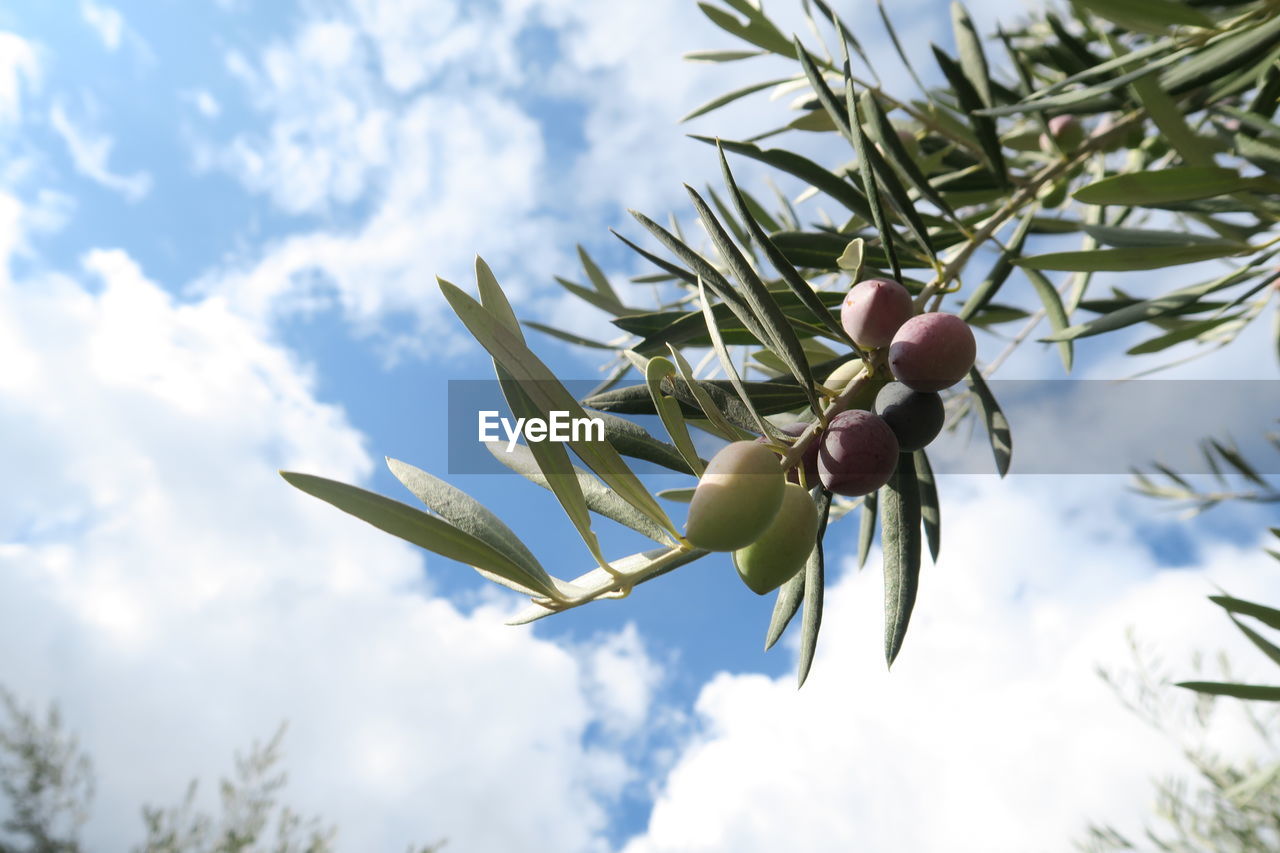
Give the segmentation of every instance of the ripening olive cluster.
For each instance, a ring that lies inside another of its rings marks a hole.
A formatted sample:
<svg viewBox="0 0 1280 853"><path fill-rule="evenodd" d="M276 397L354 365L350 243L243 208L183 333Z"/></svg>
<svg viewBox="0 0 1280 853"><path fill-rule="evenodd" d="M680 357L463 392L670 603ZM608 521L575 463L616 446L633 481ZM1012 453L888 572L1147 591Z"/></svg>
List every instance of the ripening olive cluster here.
<svg viewBox="0 0 1280 853"><path fill-rule="evenodd" d="M900 282L877 277L860 282L851 289L841 308L841 324L860 350L883 355L893 379L882 386L868 409L850 408L833 416L816 440L810 443L798 464L784 475L776 452L763 439L730 443L711 459L691 499L685 536L692 545L714 551L732 551L737 572L751 590L763 595L786 582L800 570L812 550L819 523L817 510L807 490L819 484L836 495L855 496L870 494L889 482L902 454L922 449L938 435L944 424L944 406L938 392L959 382L973 368L977 344L967 324L956 315L934 312L916 315L911 295ZM810 425L802 423L783 428L789 436L799 437ZM840 369L827 382L844 384L853 375Z"/></svg>

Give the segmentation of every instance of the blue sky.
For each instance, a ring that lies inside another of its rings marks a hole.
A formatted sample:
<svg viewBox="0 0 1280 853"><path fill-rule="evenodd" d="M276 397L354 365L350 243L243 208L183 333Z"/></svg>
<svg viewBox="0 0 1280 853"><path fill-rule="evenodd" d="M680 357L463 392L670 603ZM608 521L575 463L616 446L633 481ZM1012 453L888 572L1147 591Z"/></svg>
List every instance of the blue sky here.
<svg viewBox="0 0 1280 853"><path fill-rule="evenodd" d="M463 568L385 538L284 485L276 469L305 469L411 500L380 462L385 454L440 474L448 470L441 406L448 379L488 377L491 364L444 307L433 281L437 273L469 288L474 255L489 259L522 314L607 338L602 316L562 297L551 276L579 278L574 245L590 249L619 286L643 270L607 232L639 234L623 210L688 214L682 185L719 181L711 149L683 137L688 130L741 138L785 116L786 102L759 99L681 128L678 117L721 91L774 74L769 61L721 68L680 62L682 51L729 45L688 0L588 5L567 0L97 3L65 0L0 9L0 423L8 440L0 451L0 681L32 702L58 702L96 759L100 791L86 837L92 850L124 851L141 836L140 805L176 802L188 779L228 773L231 753L289 720L290 801L340 824L342 850L386 850L447 835L457 850L627 851L812 849L947 850L981 830L988 850L1058 849L1091 818L1133 823L1149 804L1148 776L1176 765L1175 751L1131 719L1092 673L1097 662L1123 663L1130 624L1177 662L1195 648L1233 647L1244 671L1253 660L1203 599L1218 582L1240 596L1276 599L1280 585L1258 549L1259 512L1179 522L1125 493L1117 476L948 477L944 559L928 573L906 652L890 677L880 659L877 573L850 566L851 524L832 528L830 593L822 649L808 686L795 692L793 646L760 652L772 602L747 592L724 559L703 561L611 601L515 630L501 624L521 603ZM450 478L504 516L557 575L585 572L591 560L553 500L528 483L480 475ZM1185 377L1277 378L1263 323L1229 351L1186 368ZM932 0L901 6L912 53L949 39L945 4ZM529 333L539 351L564 378L592 379L596 360ZM1126 340L1079 348L1083 376L1115 377ZM1031 378L1060 375L1052 350L1027 346L1001 374ZM635 551L636 538L600 522L606 553ZM742 182L763 192L762 173L740 163ZM770 9L800 29L792 4L775 0ZM1225 717L1225 748L1249 751ZM986 23L1001 4L980 3L973 12ZM797 141L831 158L830 140ZM872 54L897 69L883 43ZM987 359L1002 343L982 338Z"/></svg>

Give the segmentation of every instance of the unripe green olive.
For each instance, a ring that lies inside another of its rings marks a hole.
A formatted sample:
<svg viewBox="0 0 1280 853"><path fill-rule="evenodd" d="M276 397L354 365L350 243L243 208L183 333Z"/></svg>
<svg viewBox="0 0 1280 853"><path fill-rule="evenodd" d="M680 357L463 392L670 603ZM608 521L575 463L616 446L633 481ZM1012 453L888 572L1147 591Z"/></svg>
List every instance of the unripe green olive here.
<svg viewBox="0 0 1280 853"><path fill-rule="evenodd" d="M815 544L819 521L816 508L807 491L798 484L788 483L784 490L780 508L771 524L754 542L734 552L733 560L739 576L750 589L759 595L763 595L777 588L794 576L804 565Z"/></svg>
<svg viewBox="0 0 1280 853"><path fill-rule="evenodd" d="M854 357L835 368L823 384L826 388L838 393L843 391L850 381L863 373L865 366L861 359Z"/></svg>
<svg viewBox="0 0 1280 853"><path fill-rule="evenodd" d="M1048 124L1049 131L1059 148L1066 153L1070 153L1079 147L1084 142L1085 134L1083 126L1071 115L1059 115L1049 119ZM1041 139L1041 148L1046 153L1052 154L1057 153L1053 144L1046 135L1042 134Z"/></svg>
<svg viewBox="0 0 1280 853"><path fill-rule="evenodd" d="M739 441L727 445L712 458L697 486L690 503L685 535L691 544L711 551L731 551L745 546L756 540L774 519L781 503L785 482L778 455L764 445L751 441Z"/></svg>

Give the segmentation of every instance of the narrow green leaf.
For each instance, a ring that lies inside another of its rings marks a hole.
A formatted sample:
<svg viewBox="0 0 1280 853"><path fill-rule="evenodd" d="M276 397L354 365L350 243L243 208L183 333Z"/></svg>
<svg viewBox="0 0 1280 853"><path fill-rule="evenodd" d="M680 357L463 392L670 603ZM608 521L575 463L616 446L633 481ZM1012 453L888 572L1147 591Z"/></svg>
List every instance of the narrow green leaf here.
<svg viewBox="0 0 1280 853"><path fill-rule="evenodd" d="M606 412L600 411L592 414L602 419L605 425L605 437L621 455L650 462L684 474L694 475L694 472L675 447L654 437L638 424ZM635 386L644 391L645 386Z"/></svg>
<svg viewBox="0 0 1280 853"><path fill-rule="evenodd" d="M893 475L880 492L884 582L885 588L885 651L887 664L891 667L901 649L916 598L921 564L921 505L915 467L910 455L904 453Z"/></svg>
<svg viewBox="0 0 1280 853"><path fill-rule="evenodd" d="M669 359L660 357L650 360L646 370L646 382L654 407L676 448L697 477L701 477L704 470L688 431L679 402L663 393L661 383L663 379L675 373L675 366Z"/></svg>
<svg viewBox="0 0 1280 853"><path fill-rule="evenodd" d="M290 485L388 533L437 554L487 572L517 591L559 598L559 591L540 577L529 574L524 568L493 547L443 520L417 509L361 488L329 479L301 473L281 471L281 475Z"/></svg>
<svg viewBox="0 0 1280 853"><path fill-rule="evenodd" d="M798 687L802 687L812 666L822 619L825 580L824 575L824 555L823 542L830 511L831 493L816 487L812 492L817 508L819 519L819 527L814 548L810 555L802 572L805 578L800 644L800 654L797 673Z"/></svg>
<svg viewBox="0 0 1280 853"><path fill-rule="evenodd" d="M994 106L991 91L991 84L986 57L979 37L972 21L963 5L957 0L953 0L950 6L953 30L960 59L960 65L965 76L980 98L984 107Z"/></svg>
<svg viewBox="0 0 1280 853"><path fill-rule="evenodd" d="M798 572L778 590L766 635L765 651L769 650L785 632L795 614L799 609L804 596L806 572L802 570Z"/></svg>
<svg viewBox="0 0 1280 853"><path fill-rule="evenodd" d="M605 275L583 247L579 243L577 250L581 264L593 286L600 295L611 300L620 305L622 305L616 293Z"/></svg>
<svg viewBox="0 0 1280 853"><path fill-rule="evenodd" d="M547 367L527 347L519 337L513 335L482 306L455 285L441 279L439 283L445 298L475 338L514 379L538 408L544 411L567 411L571 418L586 417L581 407ZM609 443L578 440L569 443L583 462L626 500L665 529L676 532L665 512Z"/></svg>
<svg viewBox="0 0 1280 853"><path fill-rule="evenodd" d="M1276 39L1280 36L1280 16L1273 16L1259 26L1244 28L1240 31L1234 31L1212 42L1186 61L1178 63L1161 74L1160 85L1163 91L1176 95L1217 79L1262 57L1274 47Z"/></svg>
<svg viewBox="0 0 1280 853"><path fill-rule="evenodd" d="M985 106L977 92L970 83L957 63L936 45L931 45L937 63L947 79L963 111L968 114L975 136L992 173L1002 184L1007 182L1007 170L996 125L993 119L979 113Z"/></svg>
<svg viewBox="0 0 1280 853"><path fill-rule="evenodd" d="M1183 109L1176 100L1161 88L1157 79L1150 75L1143 75L1131 81L1130 88L1142 106L1168 142L1181 156L1184 163L1191 167L1214 167L1213 150L1208 140L1198 135L1188 124ZM1123 54L1124 49L1119 40L1109 35L1105 37L1114 54ZM1166 3L1168 0L1125 0L1125 2L1155 2Z"/></svg>
<svg viewBox="0 0 1280 853"><path fill-rule="evenodd" d="M1261 651L1273 662L1280 665L1280 649L1260 634L1232 615L1232 620L1240 631Z"/></svg>
<svg viewBox="0 0 1280 853"><path fill-rule="evenodd" d="M1246 178L1233 169L1218 167L1182 167L1176 168L1118 175L1095 182L1076 191L1073 196L1077 201L1088 204L1107 204L1144 206L1209 198L1261 187L1257 178Z"/></svg>
<svg viewBox="0 0 1280 853"><path fill-rule="evenodd" d="M588 348L614 351L615 347L608 344L582 337L557 328L533 321L523 321L523 325L527 327L572 344Z"/></svg>
<svg viewBox="0 0 1280 853"><path fill-rule="evenodd" d="M906 148L877 99L869 90L862 94L862 111L868 118L867 128L873 140L879 144L889 164L903 173L921 195L935 205L946 215L955 218L955 213L942 195L931 184Z"/></svg>
<svg viewBox="0 0 1280 853"><path fill-rule="evenodd" d="M681 57L686 61L717 63L732 62L767 55L768 51L748 50L703 50L687 52Z"/></svg>
<svg viewBox="0 0 1280 853"><path fill-rule="evenodd" d="M1130 303L1085 323L1075 325L1041 339L1045 341L1067 340L1092 336L1176 313L1208 294L1241 282L1256 275L1246 266L1215 279L1178 289L1156 298Z"/></svg>
<svg viewBox="0 0 1280 853"><path fill-rule="evenodd" d="M550 588L554 582L532 553L512 530L494 513L474 498L443 480L409 464L388 457L385 461L394 476L433 512L458 529L483 541L519 565L531 576L538 577Z"/></svg>
<svg viewBox="0 0 1280 853"><path fill-rule="evenodd" d="M804 280L761 226L748 206L747 199L739 189L730 169L722 146L717 146L723 176L739 214L743 219L754 241L760 248L794 294L810 311L836 338L852 345L842 327L808 282ZM712 324L708 321L709 330Z"/></svg>
<svg viewBox="0 0 1280 853"><path fill-rule="evenodd" d="M519 321L487 262L477 254L475 261L475 269L479 294L481 303L506 330L523 342L524 338Z"/></svg>
<svg viewBox="0 0 1280 853"><path fill-rule="evenodd" d="M616 494L588 472L570 463L569 471L577 483L586 505L589 510L638 532L647 537L659 542L668 542L672 539L663 529ZM486 447L496 459L511 470L539 486L555 493L551 483L529 446L517 445L508 453L505 446L487 442Z"/></svg>
<svg viewBox="0 0 1280 853"><path fill-rule="evenodd" d="M941 521L940 516L940 505L935 476L924 450L914 452L913 457L920 495L921 513L927 542L932 560L936 563L940 552Z"/></svg>
<svg viewBox="0 0 1280 853"><path fill-rule="evenodd" d="M683 123L703 115L707 114L742 98L771 87L798 79L798 77L786 77L753 84L733 90L710 101L700 106L679 120Z"/></svg>
<svg viewBox="0 0 1280 853"><path fill-rule="evenodd" d="M743 432L728 422L725 415L700 381L696 379L692 366L678 349L669 345L669 350L680 376L696 401L698 407L717 433L727 440L732 441L739 440L747 437Z"/></svg>
<svg viewBox="0 0 1280 853"><path fill-rule="evenodd" d="M878 499L876 491L863 497L860 515L860 521L857 552L857 562L859 570L864 567L874 540L878 510Z"/></svg>
<svg viewBox="0 0 1280 853"><path fill-rule="evenodd" d="M579 299L615 317L628 315L637 311L621 304L617 300L601 294L594 290L580 285L556 275L555 280L560 286Z"/></svg>
<svg viewBox="0 0 1280 853"><path fill-rule="evenodd" d="M1076 0L1079 4L1100 17L1133 31L1164 35L1171 27L1182 25L1211 29L1214 22L1202 13L1188 5L1170 0Z"/></svg>
<svg viewBox="0 0 1280 853"><path fill-rule="evenodd" d="M1233 242L1212 244L1200 243L1181 246L1123 248L1084 251L1057 252L1021 258L1014 263L1028 271L1042 269L1085 272L1108 271L1131 271L1157 269L1236 255L1242 253L1242 248Z"/></svg>
<svg viewBox="0 0 1280 853"><path fill-rule="evenodd" d="M866 221L871 219L870 209L865 199L854 185L811 160L793 152L781 149L762 149L751 143L720 140L716 138L693 135L693 139L712 145L720 145L730 151L766 164L801 180L845 206L850 211Z"/></svg>
<svg viewBox="0 0 1280 853"><path fill-rule="evenodd" d="M1126 355L1138 355L1155 353L1184 342L1192 340L1224 324L1238 320L1241 314L1228 314L1199 321L1192 322L1138 344L1126 350Z"/></svg>
<svg viewBox="0 0 1280 853"><path fill-rule="evenodd" d="M984 418L998 473L1002 477L1007 474L1011 462L1012 444L1010 427L1007 419L976 366L969 371L967 381L978 400L979 406Z"/></svg>
<svg viewBox="0 0 1280 853"><path fill-rule="evenodd" d="M785 363L809 398L810 405L817 412L820 406L812 390L813 381L803 350L795 331L758 275L719 223L713 213L695 190L686 185L686 189L713 242L739 282L750 313L767 336L764 340ZM725 294L718 294L722 300Z"/></svg>
<svg viewBox="0 0 1280 853"><path fill-rule="evenodd" d="M1247 684L1197 681L1176 683L1176 686L1206 694L1227 696L1240 699L1276 702L1280 701L1280 686L1249 685Z"/></svg>
<svg viewBox="0 0 1280 853"><path fill-rule="evenodd" d="M691 502L693 495L696 491L695 487L665 489L657 492L658 497L675 502L687 504Z"/></svg>
<svg viewBox="0 0 1280 853"><path fill-rule="evenodd" d="M740 399L755 421L762 435L771 435L768 424L755 408L746 390L720 334L703 282L699 279L699 292L700 302L707 330L715 351L727 378Z"/></svg>
<svg viewBox="0 0 1280 853"><path fill-rule="evenodd" d="M744 381L743 385L751 399L754 407L762 416L791 411L806 404L805 394L793 383L770 381ZM657 415L645 385L635 385L617 388L583 399L584 406L621 415ZM731 383L715 380L704 382L704 386L718 387L726 398L732 399L735 393ZM717 403L725 413L727 417L731 417L723 399L718 398ZM692 405L684 412L687 417L697 415L696 409Z"/></svg>
<svg viewBox="0 0 1280 853"><path fill-rule="evenodd" d="M1273 629L1280 630L1280 611L1263 605L1229 596L1210 596L1209 600L1231 613L1252 617Z"/></svg>
<svg viewBox="0 0 1280 853"><path fill-rule="evenodd" d="M752 9L745 24L732 14L712 5L708 2L699 2L698 6L712 22L726 32L752 44L774 53L788 55L789 41L758 9Z"/></svg>
<svg viewBox="0 0 1280 853"><path fill-rule="evenodd" d="M959 314L962 319L968 321L991 300L1005 282L1012 270L1014 260L1019 258L1033 219L1034 209L1027 212L1020 221L1006 250L1002 250L1001 254L984 280L973 292L963 306Z"/></svg>
<svg viewBox="0 0 1280 853"><path fill-rule="evenodd" d="M1070 324L1065 309L1058 291L1048 279L1036 269L1024 268L1024 272L1032 284L1044 308L1052 330L1056 333L1064 331ZM1058 348L1065 372L1070 373L1073 365L1073 343L1069 340L1057 341Z"/></svg>
<svg viewBox="0 0 1280 853"><path fill-rule="evenodd" d="M1215 439L1209 438L1209 443L1225 461L1240 474L1252 483L1265 489L1271 487L1246 460L1232 447L1227 446Z"/></svg>
<svg viewBox="0 0 1280 853"><path fill-rule="evenodd" d="M1233 241L1225 241L1219 238L1195 233L1183 230L1159 230L1090 224L1086 223L1082 227L1085 232L1104 245L1121 248L1184 246L1190 244L1224 245ZM1247 249L1247 245L1236 243L1238 249Z"/></svg>
<svg viewBox="0 0 1280 853"><path fill-rule="evenodd" d="M928 93L929 89L924 85L907 56L898 37L896 30L884 7L883 0L876 0L880 17L892 44L900 60L915 84L916 88L922 92Z"/></svg>

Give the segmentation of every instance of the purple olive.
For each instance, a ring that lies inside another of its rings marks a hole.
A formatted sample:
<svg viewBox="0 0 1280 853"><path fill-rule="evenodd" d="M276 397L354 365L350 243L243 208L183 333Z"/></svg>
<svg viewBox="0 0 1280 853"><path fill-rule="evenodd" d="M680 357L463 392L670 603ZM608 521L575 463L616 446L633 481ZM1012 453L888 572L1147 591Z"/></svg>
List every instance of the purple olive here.
<svg viewBox="0 0 1280 853"><path fill-rule="evenodd" d="M824 436L818 459L819 476L824 487L837 494L848 496L864 495L877 490L889 480L897 464L900 450L897 439L887 423L879 416L860 410L848 410L833 417Z"/></svg>
<svg viewBox="0 0 1280 853"><path fill-rule="evenodd" d="M976 341L968 325L960 318L951 314L935 312L918 315L902 325L889 347L889 366L896 379L913 390L925 392L943 390L961 380L973 366L976 358Z"/></svg>
<svg viewBox="0 0 1280 853"><path fill-rule="evenodd" d="M841 322L845 331L861 349L877 349L889 344L898 328L914 314L914 308L910 292L900 283L890 279L875 278L865 280L854 285L846 296L841 309Z"/></svg>
<svg viewBox="0 0 1280 853"><path fill-rule="evenodd" d="M941 397L935 392L915 392L898 381L885 385L875 399L875 412L886 422L897 438L901 452L910 452L922 449L934 440L942 429L945 419L945 410Z"/></svg>

